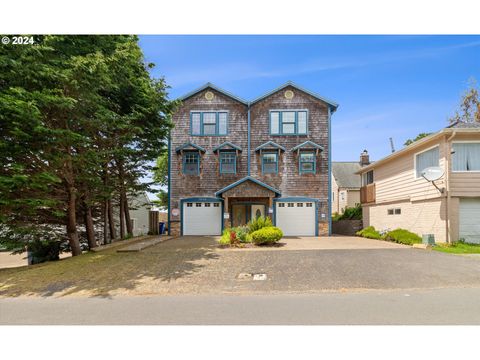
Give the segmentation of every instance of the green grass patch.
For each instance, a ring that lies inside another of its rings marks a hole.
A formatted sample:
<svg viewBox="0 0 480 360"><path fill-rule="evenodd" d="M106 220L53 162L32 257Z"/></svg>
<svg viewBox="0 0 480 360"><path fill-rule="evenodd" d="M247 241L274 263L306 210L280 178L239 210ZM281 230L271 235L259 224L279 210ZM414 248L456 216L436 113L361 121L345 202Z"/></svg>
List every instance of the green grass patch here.
<svg viewBox="0 0 480 360"><path fill-rule="evenodd" d="M403 229L396 229L394 230L389 232L384 236L385 240L390 241L396 242L402 244L408 245L412 245L416 243L422 243L422 238L418 235L407 230Z"/></svg>
<svg viewBox="0 0 480 360"><path fill-rule="evenodd" d="M451 244L442 244L444 243L436 244L432 249L436 251L447 253L458 254L480 254L480 244L471 244L460 241L458 242L455 242Z"/></svg>

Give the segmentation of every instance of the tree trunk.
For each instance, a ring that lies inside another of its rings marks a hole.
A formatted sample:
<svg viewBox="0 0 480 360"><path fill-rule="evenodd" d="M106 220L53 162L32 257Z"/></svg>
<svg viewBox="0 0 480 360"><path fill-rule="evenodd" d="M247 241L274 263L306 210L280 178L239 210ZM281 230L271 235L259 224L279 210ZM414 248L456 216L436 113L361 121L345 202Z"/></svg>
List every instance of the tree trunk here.
<svg viewBox="0 0 480 360"><path fill-rule="evenodd" d="M129 211L128 201L127 197L125 193L123 193L124 201L124 212L126 225L127 233L129 236L133 236L133 229Z"/></svg>
<svg viewBox="0 0 480 360"><path fill-rule="evenodd" d="M84 206L84 220L86 231L86 233L89 249L95 248L97 245L95 237L94 226L92 217L92 213L91 208L85 201Z"/></svg>
<svg viewBox="0 0 480 360"><path fill-rule="evenodd" d="M107 217L108 209L108 204L107 200L104 200L102 206L102 210L103 230L103 243L105 244L109 243L108 232L108 221Z"/></svg>
<svg viewBox="0 0 480 360"><path fill-rule="evenodd" d="M119 208L119 212L120 230L120 237L123 239L125 236L125 222L123 214L124 214L124 203L123 196L120 196Z"/></svg>
<svg viewBox="0 0 480 360"><path fill-rule="evenodd" d="M81 255L81 249L80 245L77 231L76 212L76 196L74 187L71 185L67 185L68 200L67 215L67 222L66 229L69 242L72 252L72 256Z"/></svg>
<svg viewBox="0 0 480 360"><path fill-rule="evenodd" d="M120 199L121 203L120 214L120 219L125 218L126 225L126 229L129 236L133 236L133 231L130 216L128 202L125 185L125 173L122 160L117 162L120 187Z"/></svg>
<svg viewBox="0 0 480 360"><path fill-rule="evenodd" d="M115 221L114 218L113 214L112 201L110 200L107 201L108 215L109 229L110 235L110 239L113 241L116 237Z"/></svg>

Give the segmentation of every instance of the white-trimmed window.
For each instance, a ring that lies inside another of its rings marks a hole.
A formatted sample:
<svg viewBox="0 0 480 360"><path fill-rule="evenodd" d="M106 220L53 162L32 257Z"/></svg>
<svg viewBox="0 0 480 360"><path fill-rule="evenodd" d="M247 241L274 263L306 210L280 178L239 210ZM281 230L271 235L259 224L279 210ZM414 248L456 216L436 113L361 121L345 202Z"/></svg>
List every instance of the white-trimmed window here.
<svg viewBox="0 0 480 360"><path fill-rule="evenodd" d="M191 113L191 135L198 136L204 136L227 135L228 133L228 111L196 111Z"/></svg>
<svg viewBox="0 0 480 360"><path fill-rule="evenodd" d="M306 135L308 131L308 112L305 110L271 110L270 113L270 134L275 135Z"/></svg>
<svg viewBox="0 0 480 360"><path fill-rule="evenodd" d="M373 183L374 181L374 172L375 171L371 170L367 172L362 174L362 186L365 186Z"/></svg>
<svg viewBox="0 0 480 360"><path fill-rule="evenodd" d="M439 146L435 147L427 150L420 153L415 154L415 174L416 178L420 178L423 170L429 167L439 166Z"/></svg>
<svg viewBox="0 0 480 360"><path fill-rule="evenodd" d="M452 171L459 172L480 171L480 142L454 142L452 145Z"/></svg>

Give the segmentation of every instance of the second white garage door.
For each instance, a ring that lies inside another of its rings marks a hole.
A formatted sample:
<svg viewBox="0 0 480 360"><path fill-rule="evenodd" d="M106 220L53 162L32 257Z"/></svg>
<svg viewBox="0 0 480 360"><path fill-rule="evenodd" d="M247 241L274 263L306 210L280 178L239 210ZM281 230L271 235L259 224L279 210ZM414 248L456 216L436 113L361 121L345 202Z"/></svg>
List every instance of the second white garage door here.
<svg viewBox="0 0 480 360"><path fill-rule="evenodd" d="M276 226L283 230L284 236L315 236L316 223L315 208L315 202L277 202L276 207Z"/></svg>
<svg viewBox="0 0 480 360"><path fill-rule="evenodd" d="M473 243L480 243L480 198L461 198L460 201L459 224L460 222L459 231L459 238L463 238L466 242Z"/></svg>
<svg viewBox="0 0 480 360"><path fill-rule="evenodd" d="M220 202L184 202L183 207L183 235L221 235L221 206Z"/></svg>

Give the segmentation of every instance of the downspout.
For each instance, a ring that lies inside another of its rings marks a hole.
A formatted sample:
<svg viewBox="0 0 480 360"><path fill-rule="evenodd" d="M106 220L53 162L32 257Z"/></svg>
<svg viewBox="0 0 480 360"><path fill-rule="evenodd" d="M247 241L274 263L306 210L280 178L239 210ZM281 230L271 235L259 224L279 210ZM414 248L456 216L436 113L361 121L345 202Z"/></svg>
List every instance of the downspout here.
<svg viewBox="0 0 480 360"><path fill-rule="evenodd" d="M451 140L456 136L456 131L454 131L451 136L447 138L445 146L446 156L446 170L445 175L446 173L446 184L445 184L447 196L446 199L446 242L451 244L450 227L451 229L450 222L450 213L449 209L451 200L450 187L450 175L451 153Z"/></svg>
<svg viewBox="0 0 480 360"><path fill-rule="evenodd" d="M250 103L247 104L248 108L247 115L248 119L247 124L247 152L248 150L247 157L247 167L248 175L249 177L251 173L250 168L251 159L250 148L250 134L251 128L250 130L251 124L251 118L250 107Z"/></svg>
<svg viewBox="0 0 480 360"><path fill-rule="evenodd" d="M169 132L168 139L168 206L167 210L168 212L168 235L171 235L171 207L171 156L171 137Z"/></svg>
<svg viewBox="0 0 480 360"><path fill-rule="evenodd" d="M331 196L332 188L331 175L332 177L331 170L331 109L332 108L328 107L328 215L327 213L328 219L329 228L328 231L328 235L331 236L332 234L332 201Z"/></svg>

